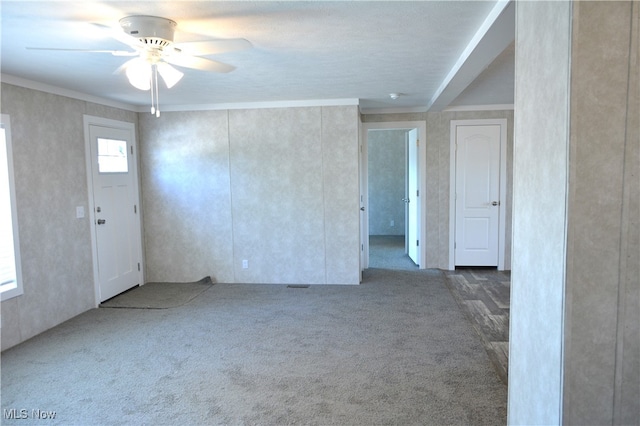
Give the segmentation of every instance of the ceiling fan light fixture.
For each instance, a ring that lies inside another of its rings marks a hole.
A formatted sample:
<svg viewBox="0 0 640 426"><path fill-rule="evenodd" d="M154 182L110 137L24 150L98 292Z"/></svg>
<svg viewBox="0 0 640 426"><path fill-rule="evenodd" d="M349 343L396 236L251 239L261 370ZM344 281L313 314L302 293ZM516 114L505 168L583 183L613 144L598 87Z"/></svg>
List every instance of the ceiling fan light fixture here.
<svg viewBox="0 0 640 426"><path fill-rule="evenodd" d="M185 74L173 67L167 63L163 62L160 62L156 64L159 73L166 84L167 88L171 88L181 80L184 75Z"/></svg>
<svg viewBox="0 0 640 426"><path fill-rule="evenodd" d="M252 46L250 42L244 39L211 40L187 42L174 45L174 37L177 24L173 20L155 16L135 15L120 19L121 31L113 31L110 27L96 23L92 25L107 32L115 39L134 50L105 50L26 47L32 50L46 50L107 53L117 56L134 56L134 58L124 63L117 69L116 73L124 71L131 85L142 91L150 91L151 99L151 113L159 117L159 86L158 79L161 78L169 89L176 85L185 74L172 66L224 73L234 70L235 66L201 57L206 55L247 49Z"/></svg>
<svg viewBox="0 0 640 426"><path fill-rule="evenodd" d="M136 58L130 62L126 69L126 75L131 85L138 89L146 91L151 89L151 77L152 67L148 62L140 58Z"/></svg>

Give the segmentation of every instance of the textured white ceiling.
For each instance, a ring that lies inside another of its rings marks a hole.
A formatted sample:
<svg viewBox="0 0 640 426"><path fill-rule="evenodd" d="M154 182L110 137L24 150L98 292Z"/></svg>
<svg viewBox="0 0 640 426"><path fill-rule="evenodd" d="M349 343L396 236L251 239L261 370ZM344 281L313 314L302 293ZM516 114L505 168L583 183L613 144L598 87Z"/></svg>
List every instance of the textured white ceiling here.
<svg viewBox="0 0 640 426"><path fill-rule="evenodd" d="M12 76L137 106L148 105L150 94L131 87L124 75L112 73L128 58L115 57L108 54L27 50L26 47L40 47L94 49L124 49L124 45L107 37L88 23L116 26L121 17L138 14L161 16L175 20L179 24L175 42L243 37L252 42L254 49L216 55L209 58L235 65L237 70L224 74L182 69L186 77L172 89L160 88L160 103L164 108L185 106L238 103L340 99L359 99L362 109L425 109L495 5L495 1L437 1L385 2L341 1L337 2L203 1L4 1L0 2L1 24L1 71L5 78ZM464 92L450 105L487 104L507 104L513 102L513 48L499 57L500 63L487 69L471 89L469 99ZM395 102L388 97L391 92L402 93ZM491 77L492 69L500 74L498 78Z"/></svg>

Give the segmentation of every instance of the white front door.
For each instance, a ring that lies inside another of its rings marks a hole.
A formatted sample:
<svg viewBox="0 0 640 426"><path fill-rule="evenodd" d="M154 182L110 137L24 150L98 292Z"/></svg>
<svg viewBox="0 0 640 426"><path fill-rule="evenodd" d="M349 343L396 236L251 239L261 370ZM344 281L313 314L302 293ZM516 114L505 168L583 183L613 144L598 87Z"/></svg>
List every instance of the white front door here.
<svg viewBox="0 0 640 426"><path fill-rule="evenodd" d="M498 266L500 203L500 166L501 144L501 125L455 125L456 137L455 170L455 235L454 250L455 266Z"/></svg>
<svg viewBox="0 0 640 426"><path fill-rule="evenodd" d="M85 117L85 129L88 147L91 201L92 207L94 255L94 272L97 282L97 300L102 302L137 285L143 285L141 267L142 258L141 249L141 229L138 204L138 185L137 170L133 147L135 134L133 125L129 123L109 122L90 117Z"/></svg>
<svg viewBox="0 0 640 426"><path fill-rule="evenodd" d="M407 216L406 242L407 252L412 261L417 265L419 264L419 210L420 202L419 204L418 155L418 129L412 129L407 134L407 197L406 195L408 213Z"/></svg>

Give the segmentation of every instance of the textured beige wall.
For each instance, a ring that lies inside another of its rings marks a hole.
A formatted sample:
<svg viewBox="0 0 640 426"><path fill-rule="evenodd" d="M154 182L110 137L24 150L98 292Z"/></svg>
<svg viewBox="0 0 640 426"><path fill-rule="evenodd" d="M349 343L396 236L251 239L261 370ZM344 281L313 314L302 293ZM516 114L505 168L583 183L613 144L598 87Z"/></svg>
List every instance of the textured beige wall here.
<svg viewBox="0 0 640 426"><path fill-rule="evenodd" d="M1 112L10 115L14 160L14 166L24 294L2 302L2 350L13 346L93 307L95 303L92 265L87 182L83 114L86 114L136 123L138 114L2 83L1 89ZM84 219L75 219L75 206L84 206L86 214Z"/></svg>
<svg viewBox="0 0 640 426"><path fill-rule="evenodd" d="M621 218L620 288L620 303L618 310L620 321L618 322L615 384L617 391L614 392L614 423L619 424L631 424L640 422L640 2L635 1L633 5L631 34L630 38L629 73L625 153L623 199Z"/></svg>
<svg viewBox="0 0 640 426"><path fill-rule="evenodd" d="M638 264L640 260L638 229L638 143L638 15L640 2L575 2L573 8L571 72L570 178L568 203L567 272L565 327L564 423L573 424L637 424L640 420L640 354L638 350L640 338L640 312L638 308Z"/></svg>
<svg viewBox="0 0 640 426"><path fill-rule="evenodd" d="M371 114L362 116L362 122L381 122L426 121L426 127L426 220L427 224L426 239L426 248L427 268L449 269L449 221L450 167L450 124L452 120L507 118L507 183L506 216L505 220L506 238L504 250L505 254L505 269L511 269L511 218L513 138L513 111L450 111L406 114Z"/></svg>
<svg viewBox="0 0 640 426"><path fill-rule="evenodd" d="M332 284L357 284L359 280L358 130L357 111L355 107L274 108L205 112L164 113L161 120L141 118L141 140L143 161L142 187L144 206L147 278L152 281L191 280L208 275L220 282ZM246 259L250 267L242 268L242 261Z"/></svg>
<svg viewBox="0 0 640 426"><path fill-rule="evenodd" d="M514 167L514 211L509 374L509 424L638 424L640 417L640 292L639 286L640 236L638 231L640 186L639 92L638 37L639 1L629 2L523 2L517 3L516 66L516 121Z"/></svg>
<svg viewBox="0 0 640 426"><path fill-rule="evenodd" d="M295 283L319 284L325 281L325 265L321 120L321 108L311 108L239 110L230 111L230 155L234 253L233 262L236 282ZM249 260L249 269L241 269L242 259Z"/></svg>
<svg viewBox="0 0 640 426"><path fill-rule="evenodd" d="M358 111L356 106L322 107L323 182L324 186L325 242L325 257L326 283L347 284L358 284L360 280L360 214L359 144Z"/></svg>
<svg viewBox="0 0 640 426"><path fill-rule="evenodd" d="M141 153L142 207L144 228L146 281L194 281L208 275L221 282L232 282L234 275L232 260L233 249L230 205L229 154L227 111L206 111L201 112L164 112L160 120L149 114L140 114Z"/></svg>
<svg viewBox="0 0 640 426"><path fill-rule="evenodd" d="M516 42L515 135L513 175L513 236L511 293L508 424L561 424L562 403L562 333L565 260L567 179L568 181L569 69L571 7L570 2L518 2L516 12Z"/></svg>

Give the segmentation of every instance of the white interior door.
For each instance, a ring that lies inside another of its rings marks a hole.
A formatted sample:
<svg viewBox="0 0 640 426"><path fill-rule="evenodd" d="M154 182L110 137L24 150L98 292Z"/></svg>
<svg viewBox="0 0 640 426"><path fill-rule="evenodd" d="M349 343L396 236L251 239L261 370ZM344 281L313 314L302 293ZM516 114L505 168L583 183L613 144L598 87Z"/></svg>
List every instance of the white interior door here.
<svg viewBox="0 0 640 426"><path fill-rule="evenodd" d="M138 209L138 184L136 163L134 159L134 133L133 125L120 127L86 123L90 158L90 165L93 219L94 264L97 283L97 300L101 302L139 284L143 284L141 268L142 257L141 252L141 228Z"/></svg>
<svg viewBox="0 0 640 426"><path fill-rule="evenodd" d="M407 195L406 199L408 212L407 217L407 227L406 234L408 255L415 264L419 265L420 254L419 239L419 212L420 214L419 190L418 143L418 129L412 129L407 134Z"/></svg>
<svg viewBox="0 0 640 426"><path fill-rule="evenodd" d="M498 266L499 230L501 129L500 125L457 125L456 130L455 185L455 237L454 248L455 266Z"/></svg>

